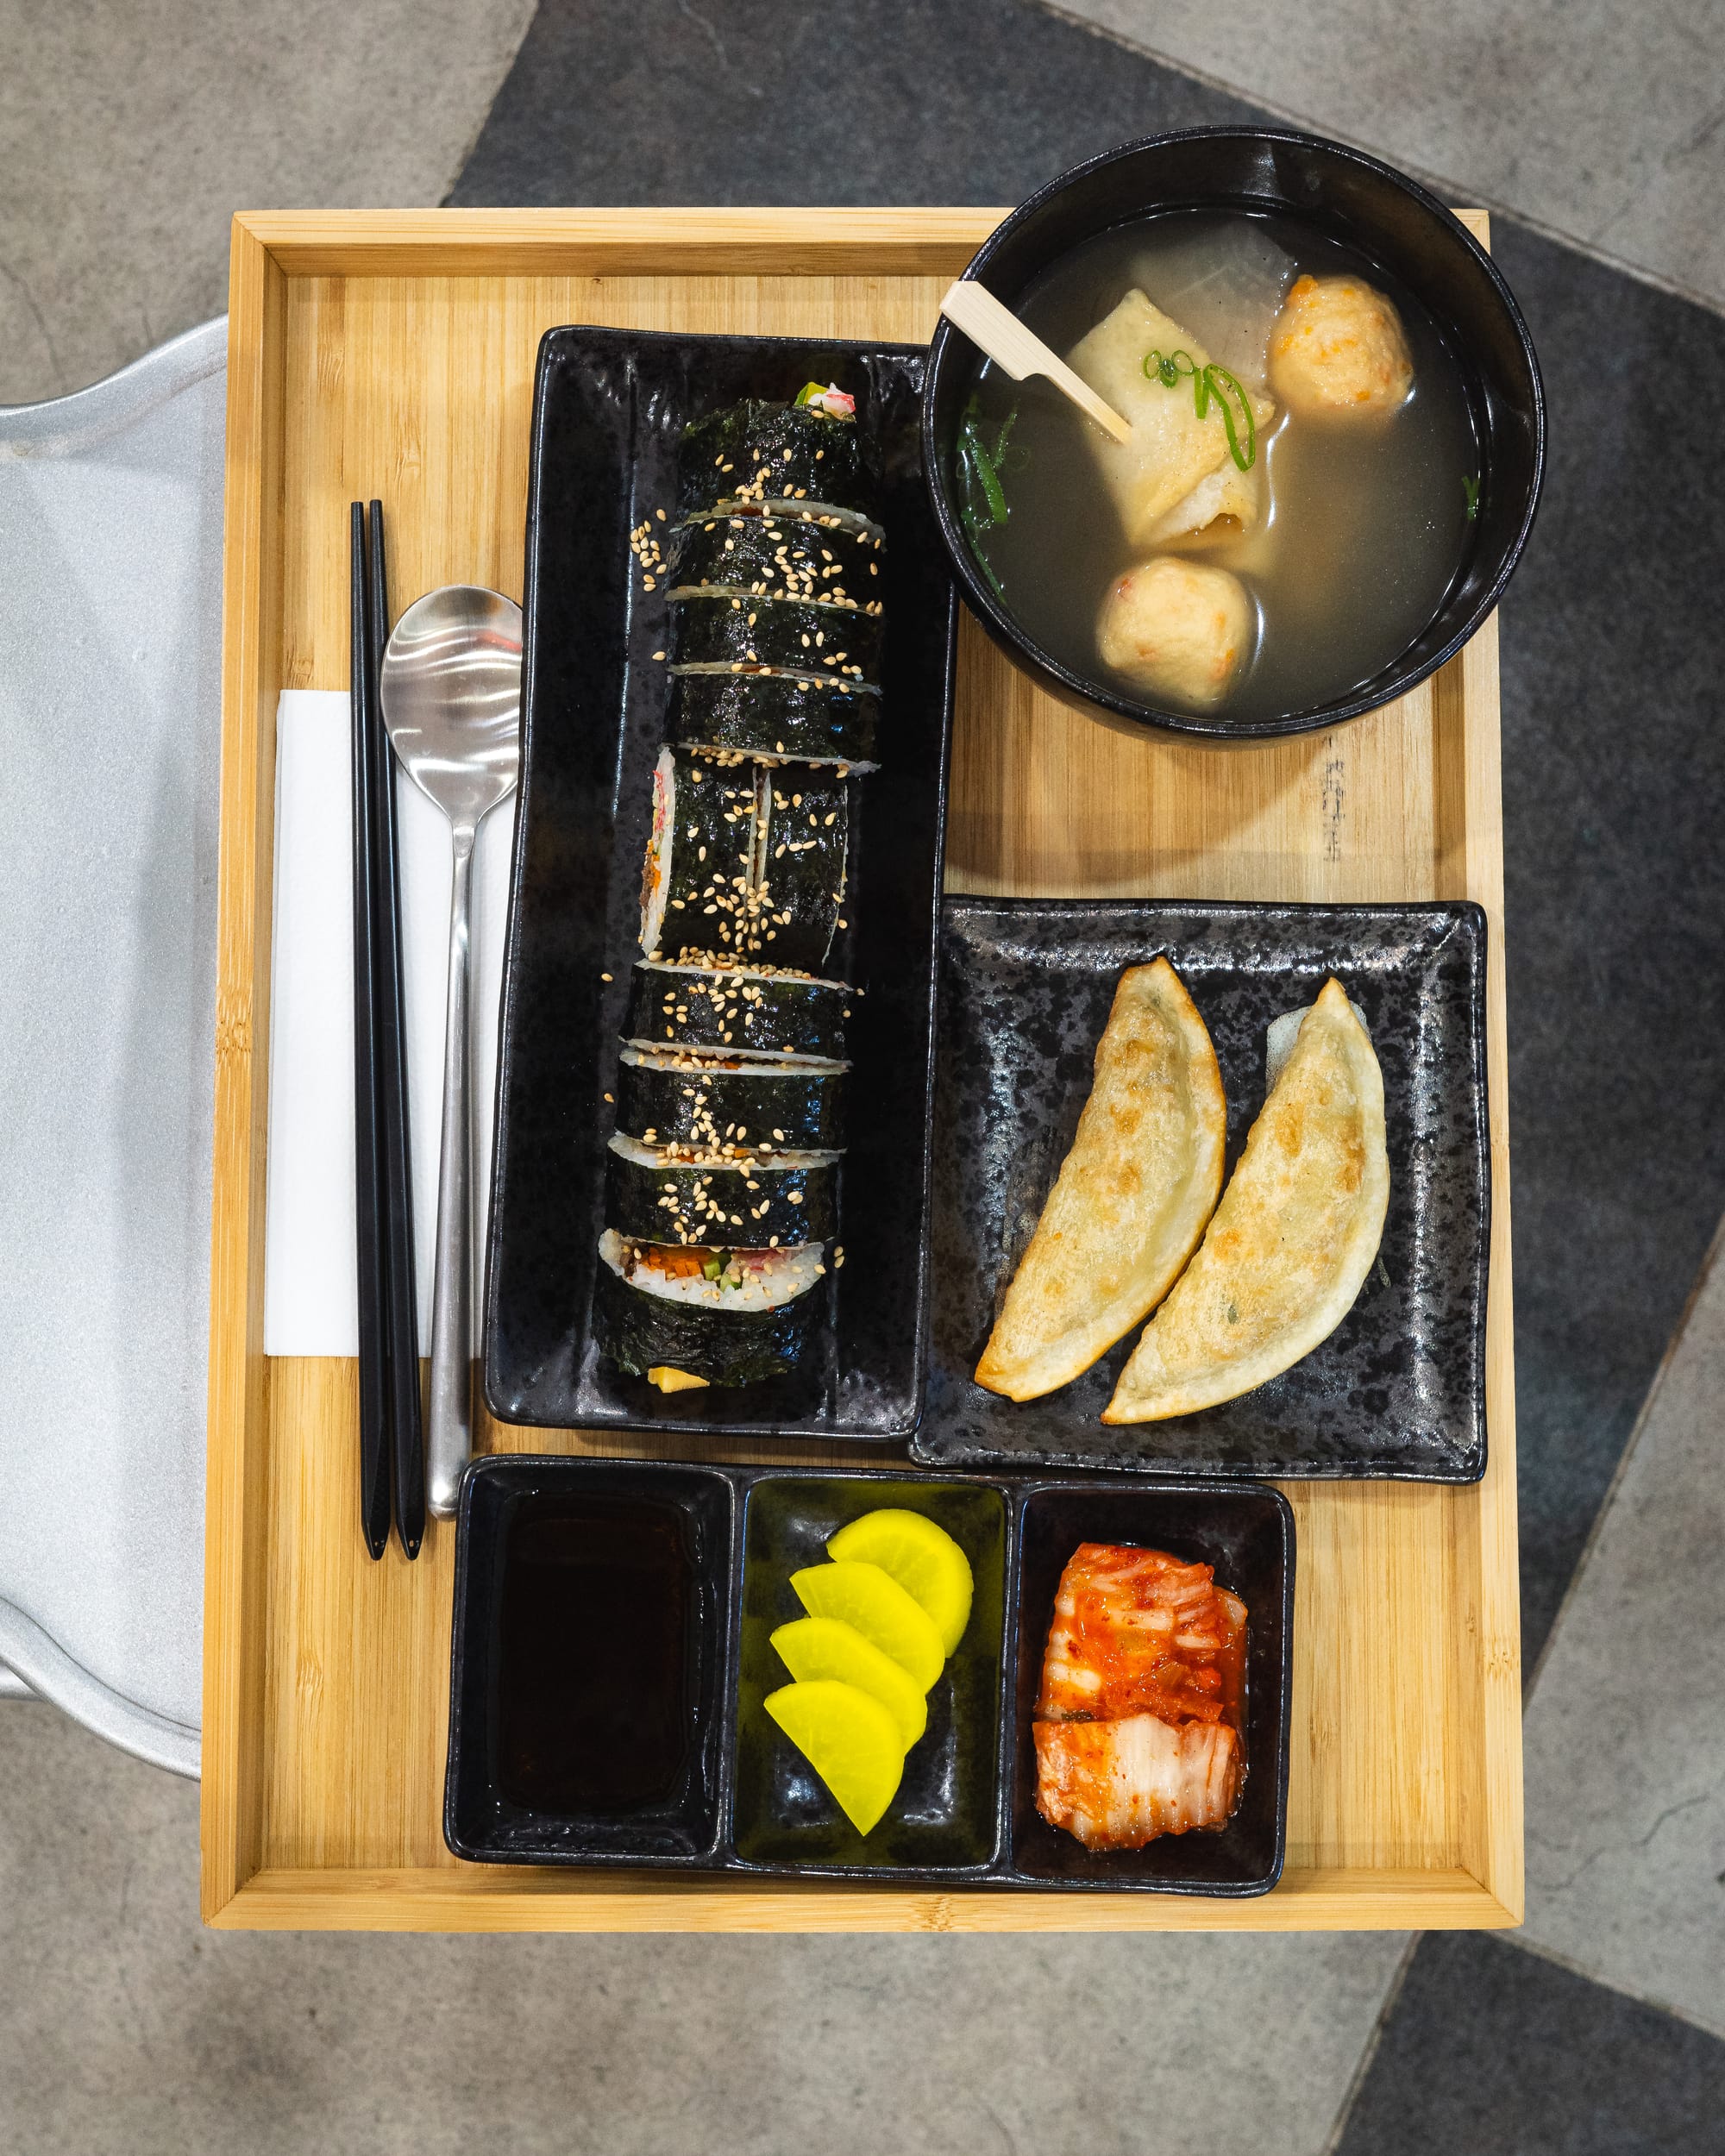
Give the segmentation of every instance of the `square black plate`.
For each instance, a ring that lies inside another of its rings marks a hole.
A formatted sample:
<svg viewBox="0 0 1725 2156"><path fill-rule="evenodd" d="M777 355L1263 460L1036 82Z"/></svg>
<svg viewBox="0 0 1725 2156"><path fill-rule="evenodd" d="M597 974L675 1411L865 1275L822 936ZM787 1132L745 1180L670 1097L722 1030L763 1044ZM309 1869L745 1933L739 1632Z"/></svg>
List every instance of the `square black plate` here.
<svg viewBox="0 0 1725 2156"><path fill-rule="evenodd" d="M1000 1843L999 1771L1007 1507L999 1487L941 1480L764 1476L750 1487L745 1504L743 1602L740 1620L733 1832L737 1860L754 1868L799 1872L979 1871L995 1858ZM904 1780L886 1816L866 1839L856 1833L801 1754L767 1715L762 1702L791 1677L770 1642L773 1629L805 1614L789 1583L794 1570L824 1562L827 1539L850 1520L880 1507L909 1507L937 1520L963 1547L974 1570L974 1600L964 1636L928 1695L929 1726L906 1759Z"/></svg>
<svg viewBox="0 0 1725 2156"><path fill-rule="evenodd" d="M1242 1476L1477 1480L1486 1465L1484 1361L1490 1187L1484 1067L1485 916L1471 903L1327 906L1157 901L952 899L946 904L935 1152L934 1309L926 1412L912 1452L929 1465L1037 1464ZM1229 1171L1264 1098L1264 1031L1275 1017L1310 1002L1332 972L1364 1012L1383 1071L1391 1189L1380 1262L1338 1331L1294 1368L1239 1399L1182 1419L1110 1428L1099 1420L1139 1329L1074 1382L1039 1400L1016 1404L976 1386L970 1376L1089 1094L1093 1056L1121 968L1164 953L1176 968L1212 1033L1227 1095Z"/></svg>
<svg viewBox="0 0 1725 2156"><path fill-rule="evenodd" d="M1019 1520L1013 1759L1008 1771L1009 1866L1013 1874L1043 1883L1108 1889L1153 1885L1162 1891L1248 1896L1266 1891L1279 1879L1284 1856L1295 1539L1291 1508L1277 1491L1220 1483L1121 1485L1073 1482L1032 1486L1024 1495ZM1032 1724L1060 1573L1075 1550L1085 1541L1151 1547L1214 1567L1216 1583L1240 1595L1248 1610L1245 1733L1246 1777L1239 1807L1223 1830L1160 1836L1140 1850L1092 1851L1044 1819L1036 1807L1037 1768Z"/></svg>
<svg viewBox="0 0 1725 2156"><path fill-rule="evenodd" d="M548 332L538 354L528 506L522 765L499 1032L499 1068L484 1332L486 1398L501 1420L553 1426L904 1440L921 1414L928 1326L928 1196L935 997L956 603L921 479L918 427L924 348L566 328ZM590 1315L616 1061L637 937L640 869L650 817L651 772L664 736L666 604L633 575L629 530L675 499L675 451L685 421L744 398L787 398L815 375L851 388L884 476L887 624L878 770L861 781L848 868L846 976L865 988L848 1031L850 1145L841 1175L844 1269L828 1275L832 1319L825 1367L771 1385L667 1396L599 1358Z"/></svg>

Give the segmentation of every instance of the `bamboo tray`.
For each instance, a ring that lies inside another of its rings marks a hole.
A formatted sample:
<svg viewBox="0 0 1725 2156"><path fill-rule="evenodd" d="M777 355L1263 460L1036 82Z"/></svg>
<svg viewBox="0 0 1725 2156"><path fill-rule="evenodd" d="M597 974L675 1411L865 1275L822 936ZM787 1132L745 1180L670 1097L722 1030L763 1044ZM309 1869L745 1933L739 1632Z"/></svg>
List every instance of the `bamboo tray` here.
<svg viewBox="0 0 1725 2156"><path fill-rule="evenodd" d="M1427 685L1333 733L1226 750L1120 736L1042 698L966 620L962 633L946 882L958 893L1317 900L1475 899L1490 916L1489 1051L1494 1187L1488 1363L1490 1467L1480 1485L1292 1484L1299 1562L1288 1858L1283 1884L1261 1900L928 1891L484 1868L458 1864L440 1833L452 1586L452 1530L435 1521L418 1563L367 1560L357 1528L354 1365L339 1360L266 1360L261 1349L275 705L283 686L340 687L347 680L347 504L377 493L387 502L397 598L460 580L520 593L530 394L539 335L558 323L918 341L930 334L940 294L1004 212L904 210L327 213L238 217L231 254L222 811L202 1802L202 1913L223 1927L452 1929L1291 1929L1508 1926L1522 1914L1521 1782L1496 623ZM492 1450L668 1452L674 1447L489 1426ZM787 1444L738 1447L729 1457L884 1464L879 1451Z"/></svg>

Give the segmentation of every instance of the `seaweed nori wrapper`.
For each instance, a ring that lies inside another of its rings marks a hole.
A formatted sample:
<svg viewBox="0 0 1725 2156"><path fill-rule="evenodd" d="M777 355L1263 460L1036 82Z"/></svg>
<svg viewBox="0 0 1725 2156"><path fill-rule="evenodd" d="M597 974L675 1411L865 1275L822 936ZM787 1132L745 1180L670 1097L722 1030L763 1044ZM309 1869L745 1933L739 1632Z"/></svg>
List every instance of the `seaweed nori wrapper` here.
<svg viewBox="0 0 1725 2156"><path fill-rule="evenodd" d="M806 599L846 596L861 603L881 597L882 535L831 518L770 513L706 517L675 528L667 543L662 579L670 588L715 586Z"/></svg>
<svg viewBox="0 0 1725 2156"><path fill-rule="evenodd" d="M628 1023L629 1037L652 1048L709 1047L733 1054L768 1053L844 1060L844 1022L852 997L858 992L844 983L737 969L656 964L641 960L635 966Z"/></svg>
<svg viewBox="0 0 1725 2156"><path fill-rule="evenodd" d="M760 909L750 905L748 895L757 881L757 781L755 766L746 763L721 764L682 748L671 750L673 793L658 863L663 881L664 912L657 943L669 956L690 949L737 958L762 952ZM649 838L647 875L643 879L643 938L649 932L645 899L655 852Z"/></svg>
<svg viewBox="0 0 1725 2156"><path fill-rule="evenodd" d="M837 418L815 408L750 401L707 416L686 428L679 454L679 506L685 511L703 511L738 496L760 502L800 498L873 517L877 491L865 459L860 431L854 419Z"/></svg>
<svg viewBox="0 0 1725 2156"><path fill-rule="evenodd" d="M844 1073L762 1063L729 1069L718 1061L661 1060L627 1051L618 1063L616 1116L620 1131L644 1141L710 1147L781 1148L794 1150L842 1149L844 1143Z"/></svg>
<svg viewBox="0 0 1725 2156"><path fill-rule="evenodd" d="M744 1385L788 1374L808 1359L828 1305L820 1281L791 1302L767 1311L732 1311L672 1300L649 1294L623 1279L601 1258L597 1269L593 1329L599 1351L630 1374L644 1377L655 1367L668 1366L704 1377L715 1385Z"/></svg>
<svg viewBox="0 0 1725 2156"><path fill-rule="evenodd" d="M613 1148L606 1150L605 1225L637 1242L681 1245L762 1247L827 1241L837 1231L837 1180L834 1163L822 1161L806 1165L781 1166L770 1160L728 1163L713 1158L649 1164L626 1157Z"/></svg>
<svg viewBox="0 0 1725 2156"><path fill-rule="evenodd" d="M728 663L795 667L818 679L826 674L851 681L878 683L885 617L855 607L751 596L746 599L694 597L673 599L669 610L668 658L673 665Z"/></svg>
<svg viewBox="0 0 1725 2156"><path fill-rule="evenodd" d="M674 674L668 713L670 736L677 743L708 745L751 754L819 758L867 768L874 763L880 698L862 689L789 675L728 672Z"/></svg>
<svg viewBox="0 0 1725 2156"><path fill-rule="evenodd" d="M837 924L844 894L849 832L850 783L819 767L790 768L764 771L765 814L760 818L765 841L760 881L770 960L815 974L823 968Z"/></svg>

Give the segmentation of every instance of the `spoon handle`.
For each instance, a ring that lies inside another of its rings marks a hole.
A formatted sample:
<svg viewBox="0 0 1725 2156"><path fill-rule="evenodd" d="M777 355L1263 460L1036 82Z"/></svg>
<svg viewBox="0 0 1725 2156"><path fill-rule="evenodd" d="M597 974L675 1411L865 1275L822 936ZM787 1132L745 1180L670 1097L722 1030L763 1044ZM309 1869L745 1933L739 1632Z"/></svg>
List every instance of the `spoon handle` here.
<svg viewBox="0 0 1725 2156"><path fill-rule="evenodd" d="M461 1477L472 1447L471 1370L471 1227L468 1018L471 870L475 834L473 826L456 826L454 832L454 860L442 1127L432 1319L428 1455L428 1504L434 1516L448 1519L455 1514Z"/></svg>

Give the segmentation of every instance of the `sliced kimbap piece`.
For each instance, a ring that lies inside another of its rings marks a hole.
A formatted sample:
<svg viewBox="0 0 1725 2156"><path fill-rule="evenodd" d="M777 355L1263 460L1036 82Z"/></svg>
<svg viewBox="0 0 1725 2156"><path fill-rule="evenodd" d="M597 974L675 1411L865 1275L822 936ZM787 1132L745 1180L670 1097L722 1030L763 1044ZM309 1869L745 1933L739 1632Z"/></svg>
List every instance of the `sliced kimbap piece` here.
<svg viewBox="0 0 1725 2156"><path fill-rule="evenodd" d="M637 1243L608 1229L600 1238L595 1304L595 1338L600 1352L635 1376L654 1378L666 1390L682 1388L678 1382L726 1386L748 1384L788 1374L806 1361L814 1346L826 1299L814 1291L825 1271L824 1246L812 1243L773 1249L688 1248Z"/></svg>
<svg viewBox="0 0 1725 2156"><path fill-rule="evenodd" d="M794 668L813 678L879 683L884 617L841 603L817 603L752 596L673 598L669 609L668 658L673 666L704 665L760 666Z"/></svg>
<svg viewBox="0 0 1725 2156"><path fill-rule="evenodd" d="M877 493L853 415L824 392L820 401L787 404L750 401L713 413L686 428L680 452L679 504L685 512L743 504L781 503L873 517Z"/></svg>
<svg viewBox="0 0 1725 2156"><path fill-rule="evenodd" d="M831 680L817 680L787 672L735 671L728 667L674 673L669 705L669 729L674 741L737 752L841 764L854 771L875 768L875 740L880 698L873 689Z"/></svg>
<svg viewBox="0 0 1725 2156"><path fill-rule="evenodd" d="M653 1052L627 1046L621 1051L617 1094L617 1119L621 1132L646 1143L688 1146L733 1156L782 1150L837 1150L844 1146L844 1072L824 1065Z"/></svg>
<svg viewBox="0 0 1725 2156"><path fill-rule="evenodd" d="M762 835L758 906L773 961L812 973L824 965L840 917L845 887L850 807L850 785L827 768L790 765L763 772L757 824Z"/></svg>
<svg viewBox="0 0 1725 2156"><path fill-rule="evenodd" d="M759 511L693 517L673 530L666 548L663 571L673 597L689 591L768 593L801 599L853 599L864 606L882 603L883 535L873 529L847 523L832 515L817 517Z"/></svg>
<svg viewBox="0 0 1725 2156"><path fill-rule="evenodd" d="M760 955L764 949L760 867L764 833L760 775L753 764L738 756L667 747L662 752L654 774L652 820L643 867L639 934L642 949L649 955L697 950L734 958Z"/></svg>
<svg viewBox="0 0 1725 2156"><path fill-rule="evenodd" d="M732 1238L752 1247L827 1240L837 1227L836 1151L788 1151L743 1159L655 1145L618 1133L610 1139L605 1173L605 1217L606 1225L628 1238L652 1243L707 1245Z"/></svg>
<svg viewBox="0 0 1725 2156"><path fill-rule="evenodd" d="M844 1020L857 990L844 983L763 968L728 968L645 960L636 962L628 1021L628 1044L646 1050L710 1050L731 1054L816 1060L829 1066L844 1061Z"/></svg>

